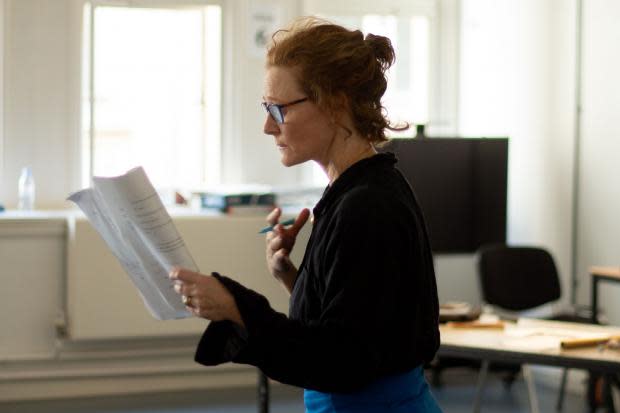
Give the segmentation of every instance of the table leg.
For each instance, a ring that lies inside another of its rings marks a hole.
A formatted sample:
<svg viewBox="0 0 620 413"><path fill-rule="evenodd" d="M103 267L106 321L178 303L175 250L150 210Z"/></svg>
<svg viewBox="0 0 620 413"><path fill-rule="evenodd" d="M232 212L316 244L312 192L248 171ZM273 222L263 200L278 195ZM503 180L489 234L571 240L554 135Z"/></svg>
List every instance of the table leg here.
<svg viewBox="0 0 620 413"><path fill-rule="evenodd" d="M598 317L598 285L599 279L596 275L592 275L591 278L592 282L591 283L591 318L593 324L599 324Z"/></svg>
<svg viewBox="0 0 620 413"><path fill-rule="evenodd" d="M595 412L597 408L597 399L596 395L597 385L600 375L590 372L588 374L588 383L587 396L590 412ZM598 324L598 284L599 278L595 275L591 275L591 322L594 324Z"/></svg>
<svg viewBox="0 0 620 413"><path fill-rule="evenodd" d="M614 378L612 374L606 374L602 377L604 377L604 402L609 413L615 413L617 404L615 399L616 399L613 386L614 382Z"/></svg>
<svg viewBox="0 0 620 413"><path fill-rule="evenodd" d="M485 384L490 364L489 360L482 360L481 367L478 376L478 381L476 393L474 401L473 412L475 413L479 413Z"/></svg>
<svg viewBox="0 0 620 413"><path fill-rule="evenodd" d="M597 409L597 395L596 397L597 389L597 385L598 375L592 372L589 372L588 377L587 394L587 398L589 410L590 413L595 413Z"/></svg>
<svg viewBox="0 0 620 413"><path fill-rule="evenodd" d="M258 413L269 413L269 382L267 376L260 370L258 370Z"/></svg>
<svg viewBox="0 0 620 413"><path fill-rule="evenodd" d="M620 407L620 376L616 375L612 375L609 380L610 380L610 390L612 398L612 401L614 405L614 408L619 407Z"/></svg>
<svg viewBox="0 0 620 413"><path fill-rule="evenodd" d="M556 405L556 410L557 412L561 412L563 408L563 405L565 394L566 385L568 373L568 368L564 368L563 371L560 386L558 397Z"/></svg>
<svg viewBox="0 0 620 413"><path fill-rule="evenodd" d="M540 413L536 391L534 382L534 378L530 368L528 364L523 364L521 368L522 368L523 375L527 386L529 402L530 402L530 413Z"/></svg>

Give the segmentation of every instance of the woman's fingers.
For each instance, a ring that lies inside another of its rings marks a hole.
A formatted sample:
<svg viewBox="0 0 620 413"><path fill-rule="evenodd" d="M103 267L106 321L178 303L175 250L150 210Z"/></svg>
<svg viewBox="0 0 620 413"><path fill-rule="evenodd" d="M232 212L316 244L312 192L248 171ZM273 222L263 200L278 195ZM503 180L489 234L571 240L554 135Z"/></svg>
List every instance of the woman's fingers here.
<svg viewBox="0 0 620 413"><path fill-rule="evenodd" d="M310 213L309 209L305 208L299 213L299 214L296 218L291 228L288 229L288 231L292 231L295 236L296 236L307 221L310 215Z"/></svg>
<svg viewBox="0 0 620 413"><path fill-rule="evenodd" d="M284 242L282 236L278 235L274 235L268 242L268 246L272 251L276 251L281 249L283 246Z"/></svg>
<svg viewBox="0 0 620 413"><path fill-rule="evenodd" d="M243 326L243 322L233 296L219 280L211 275L206 275L182 268L173 268L170 273L170 278L174 281L174 290L183 297L182 299L188 311L197 316L216 321L223 320L231 320Z"/></svg>
<svg viewBox="0 0 620 413"><path fill-rule="evenodd" d="M212 296L215 292L210 285L209 276L182 269L179 271L175 271L171 272L171 277L174 281L174 288L177 293L186 298L184 299L184 303L195 315L199 315L199 311L204 310L204 306L208 305L213 298Z"/></svg>
<svg viewBox="0 0 620 413"><path fill-rule="evenodd" d="M201 277L204 277L204 275L184 268L179 267L175 267L170 271L169 276L172 280L176 280L186 282L191 282L195 283L200 281Z"/></svg>
<svg viewBox="0 0 620 413"><path fill-rule="evenodd" d="M274 255L275 264L274 266L278 271L285 272L291 269L292 265L288 253L285 249L279 249Z"/></svg>
<svg viewBox="0 0 620 413"><path fill-rule="evenodd" d="M279 237L279 233L277 233L274 231L269 231L266 235L266 242L268 246L275 238Z"/></svg>
<svg viewBox="0 0 620 413"><path fill-rule="evenodd" d="M298 215L292 225L285 227L280 224L275 225L274 230L275 234L281 234L283 237L295 239L297 235L302 228L308 220L310 213L309 209L304 208Z"/></svg>
<svg viewBox="0 0 620 413"><path fill-rule="evenodd" d="M176 281L174 285L174 290L179 294L187 296L192 296L196 294L197 292L195 284L189 284L184 282L180 282Z"/></svg>
<svg viewBox="0 0 620 413"><path fill-rule="evenodd" d="M281 209L279 208L274 208L268 215L266 220L272 226L277 224L280 218L281 213Z"/></svg>
<svg viewBox="0 0 620 413"><path fill-rule="evenodd" d="M197 285L206 278L204 275L184 268L176 267L170 271L169 277L173 280L173 287L175 291L182 296L191 297L190 302L188 306L195 306L196 295L199 293Z"/></svg>
<svg viewBox="0 0 620 413"><path fill-rule="evenodd" d="M267 217L267 222L273 226L273 231L267 232L267 237L269 237L269 234L282 235L295 237L307 221L310 215L309 209L305 208L301 211L295 219L294 223L290 226L286 228L281 224L279 222L281 215L281 208L275 208Z"/></svg>

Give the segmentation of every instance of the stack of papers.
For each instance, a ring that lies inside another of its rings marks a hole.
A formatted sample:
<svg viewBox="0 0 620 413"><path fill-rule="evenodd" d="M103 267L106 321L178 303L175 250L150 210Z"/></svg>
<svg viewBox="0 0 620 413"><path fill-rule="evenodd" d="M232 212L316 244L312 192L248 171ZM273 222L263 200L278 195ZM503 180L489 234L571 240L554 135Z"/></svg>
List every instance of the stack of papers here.
<svg viewBox="0 0 620 413"><path fill-rule="evenodd" d="M154 317L161 320L183 318L193 316L186 309L179 294L174 291L173 284L167 275L173 267L177 266L199 271L195 263L158 195L141 167L133 169L121 176L109 178L94 177L92 187L72 194L67 198L76 203L116 257L138 290L147 308Z"/></svg>

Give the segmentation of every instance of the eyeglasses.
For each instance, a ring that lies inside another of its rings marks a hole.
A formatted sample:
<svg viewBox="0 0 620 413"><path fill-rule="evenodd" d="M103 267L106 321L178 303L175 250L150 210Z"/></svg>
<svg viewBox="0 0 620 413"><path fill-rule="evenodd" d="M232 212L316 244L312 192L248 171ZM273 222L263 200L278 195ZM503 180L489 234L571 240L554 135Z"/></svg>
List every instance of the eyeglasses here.
<svg viewBox="0 0 620 413"><path fill-rule="evenodd" d="M307 101L309 97L305 97L286 104L279 104L263 102L261 104L265 109L270 116L275 120L277 124L282 124L284 121L284 116L282 112L283 108Z"/></svg>

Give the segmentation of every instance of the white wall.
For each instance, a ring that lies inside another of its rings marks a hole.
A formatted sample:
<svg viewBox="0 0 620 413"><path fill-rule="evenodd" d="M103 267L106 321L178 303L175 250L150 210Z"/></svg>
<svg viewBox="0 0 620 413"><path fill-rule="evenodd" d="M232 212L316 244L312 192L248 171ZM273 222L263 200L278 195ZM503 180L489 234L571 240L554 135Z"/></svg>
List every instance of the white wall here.
<svg viewBox="0 0 620 413"><path fill-rule="evenodd" d="M0 360L18 359L33 359L52 358L55 350L55 334L54 323L62 298L62 283L64 267L64 237L67 229L62 219L50 217L46 219L17 220L11 221L0 217L0 260L3 264L3 268L0 272L2 283L0 322L3 328L0 334ZM45 268L45 275L40 274Z"/></svg>
<svg viewBox="0 0 620 413"><path fill-rule="evenodd" d="M232 60L230 77L225 80L225 99L231 99L231 117L224 120L224 141L225 155L223 176L227 183L250 182L284 185L298 184L303 177L309 174L309 165L286 168L282 165L272 137L263 134L263 123L265 119L265 112L260 106L263 92L264 58L253 55L248 48L248 21L250 12L261 5L275 7L284 26L300 13L300 1L274 0L227 0L223 4L228 12L228 26L231 37L227 39L229 51L233 52L228 58Z"/></svg>
<svg viewBox="0 0 620 413"><path fill-rule="evenodd" d="M617 166L620 152L620 126L617 119L620 109L620 54L617 49L620 42L620 4L616 1L583 1L582 110L580 145L576 251L571 248L573 229L573 184L575 140L577 2L560 0L466 0L461 3L462 15L460 129L463 135L508 135L511 139L510 147L508 225L509 242L541 244L550 248L560 269L565 303L569 297L573 254L577 255L577 304L590 305L590 279L587 268L593 265L620 266L620 173ZM601 284L600 305L612 324L620 324L620 285Z"/></svg>
<svg viewBox="0 0 620 413"><path fill-rule="evenodd" d="M583 85L582 148L580 160L581 177L580 182L578 241L578 260L577 269L580 280L578 299L580 303L590 304L590 281L587 267L598 265L620 266L620 77L620 25L620 3L615 0L599 0L594 1L584 1L583 38ZM620 284L602 283L599 288L600 294L599 302L612 324L620 325Z"/></svg>
<svg viewBox="0 0 620 413"><path fill-rule="evenodd" d="M0 198L9 207L15 207L17 195L17 180L22 166L31 165L37 181L37 192L42 204L54 207L62 205L63 196L70 191L78 160L72 147L75 141L75 105L72 100L79 82L73 65L74 59L69 50L73 40L70 34L77 28L71 8L74 2L68 1L56 2L31 0L19 1L5 0L4 48L4 109L3 170L0 188Z"/></svg>
<svg viewBox="0 0 620 413"><path fill-rule="evenodd" d="M562 286L567 300L569 296L572 196L573 113L574 67L574 31L575 9L573 4L562 0L464 0L461 4L462 15L461 26L460 133L466 136L509 136L508 242L514 244L534 244L548 247L554 255L562 275Z"/></svg>

